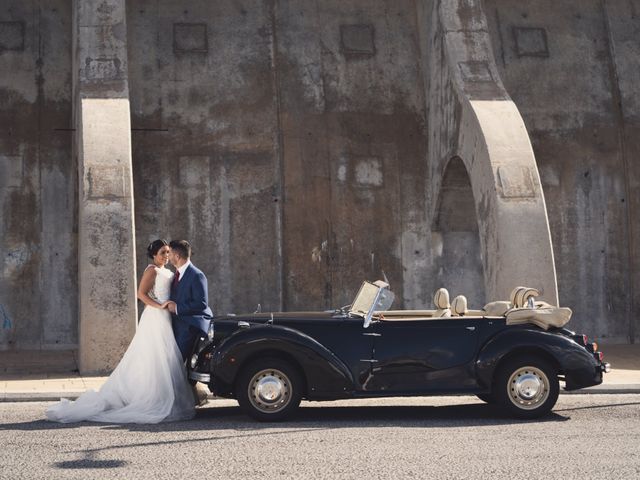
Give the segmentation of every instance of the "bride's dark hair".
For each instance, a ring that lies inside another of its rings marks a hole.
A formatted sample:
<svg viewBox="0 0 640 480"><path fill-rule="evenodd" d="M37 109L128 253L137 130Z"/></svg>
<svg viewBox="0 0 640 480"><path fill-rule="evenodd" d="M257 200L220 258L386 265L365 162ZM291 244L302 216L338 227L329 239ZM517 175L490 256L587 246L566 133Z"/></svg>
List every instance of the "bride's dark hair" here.
<svg viewBox="0 0 640 480"><path fill-rule="evenodd" d="M167 240L161 239L157 239L149 244L147 248L147 251L148 257L153 259L158 252L163 246L167 246L168 244Z"/></svg>

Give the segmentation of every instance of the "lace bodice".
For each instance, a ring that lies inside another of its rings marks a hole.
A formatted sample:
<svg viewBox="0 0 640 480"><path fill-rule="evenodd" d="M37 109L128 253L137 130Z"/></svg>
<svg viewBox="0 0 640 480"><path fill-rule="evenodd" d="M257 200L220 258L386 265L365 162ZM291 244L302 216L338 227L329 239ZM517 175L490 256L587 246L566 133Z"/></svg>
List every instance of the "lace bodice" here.
<svg viewBox="0 0 640 480"><path fill-rule="evenodd" d="M171 285L174 273L167 269L163 268L153 267L156 271L157 275L155 281L154 286L150 294L154 299L160 303L164 302L169 300L170 294Z"/></svg>

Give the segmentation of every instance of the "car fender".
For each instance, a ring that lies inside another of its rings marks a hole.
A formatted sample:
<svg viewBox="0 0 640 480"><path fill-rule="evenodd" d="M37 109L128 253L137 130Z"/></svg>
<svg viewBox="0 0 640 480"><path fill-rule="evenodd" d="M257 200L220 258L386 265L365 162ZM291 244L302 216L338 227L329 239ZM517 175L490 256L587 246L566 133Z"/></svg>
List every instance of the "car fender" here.
<svg viewBox="0 0 640 480"><path fill-rule="evenodd" d="M597 363L594 358L587 350L572 339L560 334L531 328L509 328L502 331L487 341L480 350L476 362L476 372L479 383L487 388L491 387L495 371L501 361L512 354L525 353L538 353L553 360L565 376L567 384L567 389L580 388L574 385L591 384Z"/></svg>
<svg viewBox="0 0 640 480"><path fill-rule="evenodd" d="M238 330L224 340L214 351L210 366L211 376L231 386L244 365L256 358L273 355L291 359L299 366L306 380L307 398L338 395L354 390L354 382L352 374L346 365L328 349L311 337L297 330L277 325L253 325L247 329Z"/></svg>

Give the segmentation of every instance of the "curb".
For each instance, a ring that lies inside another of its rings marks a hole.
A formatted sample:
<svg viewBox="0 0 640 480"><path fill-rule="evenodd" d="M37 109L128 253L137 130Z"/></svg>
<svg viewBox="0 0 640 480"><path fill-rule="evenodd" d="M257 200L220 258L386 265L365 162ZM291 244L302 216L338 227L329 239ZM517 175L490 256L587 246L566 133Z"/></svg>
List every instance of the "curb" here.
<svg viewBox="0 0 640 480"><path fill-rule="evenodd" d="M23 393L19 392L13 393L5 393L0 396L0 403L40 402L56 402L63 398L71 400L77 399L84 391L80 392L27 392ZM206 400L223 400L222 398L216 397L209 393Z"/></svg>
<svg viewBox="0 0 640 480"><path fill-rule="evenodd" d="M640 394L640 385L636 384L615 384L613 385L599 385L572 391L561 390L560 393L563 394L573 395L580 394Z"/></svg>
<svg viewBox="0 0 640 480"><path fill-rule="evenodd" d="M59 401L62 397L73 401L85 392L28 392L22 393L18 392L16 393L5 393L0 398L0 403L39 402ZM640 394L640 384L620 384L618 385L595 386L573 391L560 390L560 395L569 395L610 394ZM223 400L227 400L210 394L206 397L208 401Z"/></svg>
<svg viewBox="0 0 640 480"><path fill-rule="evenodd" d="M51 392L42 393L34 392L27 393L7 393L0 397L0 403L21 402L31 402L58 401L62 398L66 398L72 400L74 400L78 398L82 392L59 392L61 393Z"/></svg>

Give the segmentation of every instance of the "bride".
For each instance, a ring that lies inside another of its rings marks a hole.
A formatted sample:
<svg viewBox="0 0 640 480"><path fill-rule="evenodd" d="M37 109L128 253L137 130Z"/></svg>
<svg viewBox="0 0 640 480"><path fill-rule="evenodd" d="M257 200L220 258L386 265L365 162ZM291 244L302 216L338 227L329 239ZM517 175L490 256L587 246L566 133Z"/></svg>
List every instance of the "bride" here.
<svg viewBox="0 0 640 480"><path fill-rule="evenodd" d="M148 255L153 261L144 271L138 291L138 297L145 305L137 331L126 352L116 368L99 391L88 390L75 401L64 399L45 410L48 420L66 423L84 420L115 423L154 423L190 419L195 413L193 393L187 380L181 354L175 341L171 323L171 315L166 307L169 299L173 273L165 267L168 262L170 249L166 240L156 240L147 247Z"/></svg>

